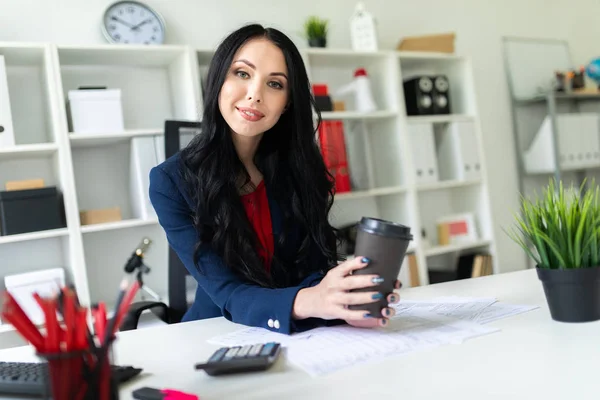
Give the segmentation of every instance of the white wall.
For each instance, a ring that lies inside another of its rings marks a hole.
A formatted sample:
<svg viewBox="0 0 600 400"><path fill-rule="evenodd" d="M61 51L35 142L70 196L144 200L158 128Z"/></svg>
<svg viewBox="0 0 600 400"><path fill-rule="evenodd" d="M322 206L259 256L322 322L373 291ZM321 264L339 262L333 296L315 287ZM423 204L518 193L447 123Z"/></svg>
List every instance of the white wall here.
<svg viewBox="0 0 600 400"><path fill-rule="evenodd" d="M473 60L491 188L492 205L497 227L498 248L503 270L515 270L523 268L525 259L521 250L507 238L501 227L512 225L512 213L518 209L518 189L510 110L501 49L501 37L507 35L566 39L570 42L575 63L586 63L591 58L600 54L597 44L600 28L597 19L600 3L596 0L395 0L366 0L367 7L378 19L381 49L394 49L402 36L438 32L455 31L457 35L457 53L470 55ZM215 1L197 0L144 0L161 12L168 23L168 43L192 45L198 47L212 47L228 32L249 21L261 22L283 29L301 46L306 45L299 34L306 16L315 13L332 21L328 47L349 48L348 19L355 5L355 0L304 0L298 1L256 0L252 1L228 0ZM50 41L62 44L87 44L104 42L99 29L100 17L111 0L0 0L0 41Z"/></svg>

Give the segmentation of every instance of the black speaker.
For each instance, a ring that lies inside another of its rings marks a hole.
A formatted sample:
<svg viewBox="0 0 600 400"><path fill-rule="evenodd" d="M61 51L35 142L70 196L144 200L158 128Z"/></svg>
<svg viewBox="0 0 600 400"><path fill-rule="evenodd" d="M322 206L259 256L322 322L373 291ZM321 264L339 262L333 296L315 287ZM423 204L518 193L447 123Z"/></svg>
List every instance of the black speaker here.
<svg viewBox="0 0 600 400"><path fill-rule="evenodd" d="M433 80L428 76L418 76L407 80L403 82L406 109L407 115L429 115L434 113L433 102Z"/></svg>
<svg viewBox="0 0 600 400"><path fill-rule="evenodd" d="M433 114L450 114L451 107L450 106L450 98L449 94L450 90L448 77L444 75L432 76L433 84L433 92L432 96L433 102Z"/></svg>

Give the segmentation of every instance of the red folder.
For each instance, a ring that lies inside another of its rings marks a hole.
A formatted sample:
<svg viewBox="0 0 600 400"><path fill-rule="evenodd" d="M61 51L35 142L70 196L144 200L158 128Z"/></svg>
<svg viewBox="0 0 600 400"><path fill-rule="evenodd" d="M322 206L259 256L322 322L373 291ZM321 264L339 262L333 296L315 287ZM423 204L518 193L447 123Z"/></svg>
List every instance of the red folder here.
<svg viewBox="0 0 600 400"><path fill-rule="evenodd" d="M343 125L342 121L336 120L323 121L319 127L319 142L324 161L326 166L335 179L335 187L336 193L351 192L351 187L349 173L346 150L344 135Z"/></svg>

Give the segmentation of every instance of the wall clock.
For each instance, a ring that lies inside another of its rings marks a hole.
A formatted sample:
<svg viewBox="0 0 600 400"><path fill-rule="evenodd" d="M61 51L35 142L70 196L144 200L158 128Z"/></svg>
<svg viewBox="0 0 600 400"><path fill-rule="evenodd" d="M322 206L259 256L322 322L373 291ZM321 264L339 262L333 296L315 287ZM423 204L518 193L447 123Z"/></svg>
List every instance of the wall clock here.
<svg viewBox="0 0 600 400"><path fill-rule="evenodd" d="M137 1L125 0L113 3L105 11L102 22L102 31L106 39L111 43L134 44L160 44L164 43L165 33L165 23L163 17L156 11L147 5Z"/></svg>

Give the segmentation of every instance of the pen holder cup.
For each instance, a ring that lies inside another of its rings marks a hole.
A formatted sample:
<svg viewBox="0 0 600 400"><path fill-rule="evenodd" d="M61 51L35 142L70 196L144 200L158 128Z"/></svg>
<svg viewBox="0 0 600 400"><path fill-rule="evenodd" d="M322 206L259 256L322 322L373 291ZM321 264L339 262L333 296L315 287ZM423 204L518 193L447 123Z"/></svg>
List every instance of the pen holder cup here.
<svg viewBox="0 0 600 400"><path fill-rule="evenodd" d="M43 399L51 400L119 400L118 385L111 374L112 348L99 352L83 351L48 353L37 353L38 357L44 362L45 369L44 374L44 386Z"/></svg>

